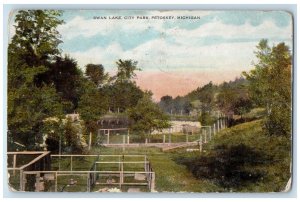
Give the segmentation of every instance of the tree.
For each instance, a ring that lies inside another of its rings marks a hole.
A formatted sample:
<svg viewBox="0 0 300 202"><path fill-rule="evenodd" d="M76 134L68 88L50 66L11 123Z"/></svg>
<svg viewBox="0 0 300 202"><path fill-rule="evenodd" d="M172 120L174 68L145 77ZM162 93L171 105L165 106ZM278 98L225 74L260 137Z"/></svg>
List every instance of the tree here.
<svg viewBox="0 0 300 202"><path fill-rule="evenodd" d="M16 24L15 26L16 32L12 39L12 44L10 45L13 50L18 52L18 54L25 64L29 66L36 66L45 65L45 62L47 62L60 54L58 47L59 43L61 43L59 32L56 30L57 26L64 22L58 18L62 13L56 10L20 10L16 16L15 20Z"/></svg>
<svg viewBox="0 0 300 202"><path fill-rule="evenodd" d="M96 86L92 81L88 80L84 77L81 82L81 95L79 99L79 102L77 110L79 113L81 117L85 122L88 132L95 132L96 130L96 123L100 116L106 113L108 107L107 102L103 102L103 99Z"/></svg>
<svg viewBox="0 0 300 202"><path fill-rule="evenodd" d="M42 140L43 120L49 117L54 116L61 117L62 111L61 99L57 94L54 86L43 83L39 85L35 84L35 79L41 74L45 73L48 69L47 65L51 62L53 58L59 54L58 45L60 42L56 28L62 22L56 17L60 16L60 12L50 10L46 11L38 10L20 10L16 16L16 33L13 37L8 49L8 135L11 142L18 142L25 145L27 149L38 149Z"/></svg>
<svg viewBox="0 0 300 202"><path fill-rule="evenodd" d="M132 79L136 76L135 71L140 70L137 66L137 61L128 60L122 61L124 60L120 60L116 62L118 66L118 70L116 76L109 79L110 81L108 84L103 86L99 89L102 95L108 99L109 105L110 110L114 112L125 112L129 108L133 107L137 105L139 99L143 98L143 92L136 84Z"/></svg>
<svg viewBox="0 0 300 202"><path fill-rule="evenodd" d="M13 61L9 65L9 71L8 78L9 82L8 91L8 130L13 142L16 141L25 145L26 145L27 149L39 149L39 145L42 141L43 120L54 115L60 117L62 114L62 106L60 103L60 99L57 95L54 87L45 85L41 87L36 87L34 84L33 79L35 75L44 70L44 67L36 68L30 68L28 67L23 69L13 65ZM19 79L17 83L10 83L17 78Z"/></svg>
<svg viewBox="0 0 300 202"><path fill-rule="evenodd" d="M238 99L234 101L233 105L233 109L234 113L240 115L242 119L243 117L243 115L249 112L250 112L250 111L252 107L252 101L248 98L250 97L239 97Z"/></svg>
<svg viewBox="0 0 300 202"><path fill-rule="evenodd" d="M202 126L206 126L211 125L216 121L216 118L212 117L214 116L211 116L209 112L203 111L205 112L202 112L199 118L199 122L200 122Z"/></svg>
<svg viewBox="0 0 300 202"><path fill-rule="evenodd" d="M267 111L265 125L267 132L271 135L281 135L289 137L291 134L291 117L292 113L291 92L291 74L292 58L288 47L284 43L280 43L270 48L267 40L261 40L257 47L257 52L255 52L258 61L255 65L255 68L248 73L244 72L244 74L250 83L249 88L251 97L257 105L265 107Z"/></svg>
<svg viewBox="0 0 300 202"><path fill-rule="evenodd" d="M98 87L103 84L107 81L109 77L108 73L105 73L103 65L99 64L87 64L86 66L85 75Z"/></svg>
<svg viewBox="0 0 300 202"><path fill-rule="evenodd" d="M65 113L69 113L74 111L77 107L79 99L80 80L83 76L83 74L77 66L77 62L73 59L67 55L63 57L56 56L53 62L48 65L47 71L43 73L38 75L35 82L38 85L45 83L49 85L54 85L58 94L61 98Z"/></svg>
<svg viewBox="0 0 300 202"><path fill-rule="evenodd" d="M241 77L242 78L236 78L234 81L226 82L220 85L218 95L217 93L217 98L216 102L220 110L224 113L232 113L236 114L241 115L241 116L247 112L249 112L252 107L252 102L249 97L249 92L247 86L247 82L245 78Z"/></svg>
<svg viewBox="0 0 300 202"><path fill-rule="evenodd" d="M174 108L173 104L173 100L172 96L167 95L162 97L161 98L161 99L159 103L160 108L166 113L171 113L169 114L173 113Z"/></svg>
<svg viewBox="0 0 300 202"><path fill-rule="evenodd" d="M150 134L155 130L162 130L162 129L170 127L169 119L168 116L163 113L160 109L157 104L154 103L151 99L151 95L149 92L145 92L144 96L140 99L135 107L128 109L128 115L131 120L133 120L133 124L131 125L131 129L136 131L140 131L144 133L145 134Z"/></svg>
<svg viewBox="0 0 300 202"><path fill-rule="evenodd" d="M130 82L131 80L132 79L136 77L135 71L140 71L141 69L137 67L137 61L129 60L123 60L119 59L116 63L118 69L116 77L115 76L117 82Z"/></svg>
<svg viewBox="0 0 300 202"><path fill-rule="evenodd" d="M187 96L190 100L196 101L196 100L200 101L200 106L201 112L210 112L213 110L215 101L216 86L210 81L209 83L201 87L199 87L195 90L189 93Z"/></svg>
<svg viewBox="0 0 300 202"><path fill-rule="evenodd" d="M191 104L189 98L181 96L177 96L173 101L174 113L181 114L181 115L186 114L188 114L190 112L191 108Z"/></svg>

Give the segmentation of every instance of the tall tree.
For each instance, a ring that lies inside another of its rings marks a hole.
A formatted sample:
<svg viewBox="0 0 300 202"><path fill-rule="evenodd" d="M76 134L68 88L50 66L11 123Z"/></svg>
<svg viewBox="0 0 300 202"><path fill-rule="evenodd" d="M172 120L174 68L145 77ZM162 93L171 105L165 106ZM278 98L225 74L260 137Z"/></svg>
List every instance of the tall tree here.
<svg viewBox="0 0 300 202"><path fill-rule="evenodd" d="M140 99L135 107L128 109L129 118L134 121L130 129L143 132L144 134L148 134L155 130L162 130L162 129L170 127L169 118L168 116L161 111L157 104L154 103L151 99L151 93L147 92L145 92L143 98Z"/></svg>
<svg viewBox="0 0 300 202"><path fill-rule="evenodd" d="M173 100L172 96L167 95L162 97L161 98L159 104L160 107L164 112L172 114L170 113L173 113L174 108L173 104Z"/></svg>
<svg viewBox="0 0 300 202"><path fill-rule="evenodd" d="M249 97L248 84L246 79L242 77L241 78L237 78L233 81L227 82L225 82L219 86L219 91L217 95L216 103L221 111L224 113L229 113L229 112L237 114L242 115L250 110L252 106L252 103Z"/></svg>
<svg viewBox="0 0 300 202"><path fill-rule="evenodd" d="M250 82L249 91L250 89L251 96L256 102L256 104L265 107L267 112L267 116L265 124L267 130L270 135L276 135L291 136L291 119L292 111L291 92L292 88L291 83L291 75L292 59L289 47L282 43L280 43L272 47L269 46L267 40L261 40L257 47L257 52L255 52L258 61L255 65L255 68L248 73L243 73Z"/></svg>
<svg viewBox="0 0 300 202"><path fill-rule="evenodd" d="M135 71L140 71L141 69L137 67L137 61L129 60L122 60L120 59L116 62L118 70L117 72L116 79L117 82L130 82L134 77L135 79L136 75Z"/></svg>
<svg viewBox="0 0 300 202"><path fill-rule="evenodd" d="M204 112L210 112L214 107L214 98L216 91L216 86L210 81L209 83L203 86L198 88L187 95L188 98L192 100L199 100L201 104L200 105L201 111Z"/></svg>
<svg viewBox="0 0 300 202"><path fill-rule="evenodd" d="M52 63L49 64L46 72L39 74L36 80L37 85L41 85L43 83L50 85L54 85L58 94L61 98L65 113L69 113L73 111L77 107L79 99L80 80L83 76L83 74L77 66L77 62L72 58L67 55L63 57L57 56Z"/></svg>
<svg viewBox="0 0 300 202"><path fill-rule="evenodd" d="M61 43L59 32L57 31L56 27L64 22L58 18L61 16L61 12L56 10L20 10L16 16L15 20L16 24L15 26L16 32L12 39L11 47L14 51L18 51L20 58L29 66L38 66L43 65L47 62L52 59L56 56L60 54L58 47L59 43Z"/></svg>
<svg viewBox="0 0 300 202"><path fill-rule="evenodd" d="M96 85L91 81L85 78L83 78L81 82L82 82L81 87L81 95L79 99L79 102L77 110L79 113L81 117L85 122L88 132L95 132L96 128L96 122L107 110L108 109L107 102L103 102L102 96L101 95Z"/></svg>
<svg viewBox="0 0 300 202"><path fill-rule="evenodd" d="M133 80L136 75L135 71L139 71L141 69L137 67L137 62L132 60L120 60L116 62L118 70L116 75L110 79L109 85L105 85L100 89L101 95L108 95L109 105L110 110L114 112L125 112L129 108L133 107L137 105L139 99L143 98L143 91L137 86L135 81Z"/></svg>
<svg viewBox="0 0 300 202"><path fill-rule="evenodd" d="M36 78L48 70L47 64L51 62L55 56L59 55L58 44L60 43L59 36L56 27L63 22L58 19L60 12L50 10L46 11L38 10L20 10L16 16L16 33L13 37L8 49L8 137L11 142L19 141L18 142L25 145L27 149L38 149L42 139L43 120L52 116L60 116L62 112L61 100L57 94L54 86L42 83L38 86L35 82Z"/></svg>
<svg viewBox="0 0 300 202"><path fill-rule="evenodd" d="M98 87L106 82L109 78L109 77L108 73L105 73L103 65L99 64L87 64L86 66L85 75Z"/></svg>

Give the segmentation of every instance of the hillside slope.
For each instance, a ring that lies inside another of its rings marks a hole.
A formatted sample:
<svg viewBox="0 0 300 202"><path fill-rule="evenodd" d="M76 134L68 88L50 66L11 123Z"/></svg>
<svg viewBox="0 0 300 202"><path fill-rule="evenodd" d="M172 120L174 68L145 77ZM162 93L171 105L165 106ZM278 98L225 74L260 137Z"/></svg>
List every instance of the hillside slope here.
<svg viewBox="0 0 300 202"><path fill-rule="evenodd" d="M187 167L199 180L209 180L221 187L226 191L257 192L276 192L283 191L290 177L291 149L291 141L285 137L267 136L262 129L262 120L240 124L234 127L225 129L215 136L211 142L205 146L203 154L195 153L187 155L177 151L177 156L176 161L187 166Z"/></svg>

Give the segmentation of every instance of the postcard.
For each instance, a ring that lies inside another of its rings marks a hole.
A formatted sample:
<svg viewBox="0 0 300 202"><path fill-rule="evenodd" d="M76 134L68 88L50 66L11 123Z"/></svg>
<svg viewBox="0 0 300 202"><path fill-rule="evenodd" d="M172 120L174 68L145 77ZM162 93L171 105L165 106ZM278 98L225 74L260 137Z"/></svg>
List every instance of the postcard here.
<svg viewBox="0 0 300 202"><path fill-rule="evenodd" d="M191 193L248 192L255 193L286 192L292 189L292 130L293 24L293 14L282 10L126 10L15 10L10 13L7 77L7 169L8 185L11 191L22 192L183 192Z"/></svg>

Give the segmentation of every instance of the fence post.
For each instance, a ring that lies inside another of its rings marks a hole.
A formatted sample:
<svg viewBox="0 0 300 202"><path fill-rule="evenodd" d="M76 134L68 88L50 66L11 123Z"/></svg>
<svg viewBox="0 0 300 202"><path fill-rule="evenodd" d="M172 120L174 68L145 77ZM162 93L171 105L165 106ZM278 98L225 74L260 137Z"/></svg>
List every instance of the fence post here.
<svg viewBox="0 0 300 202"><path fill-rule="evenodd" d="M92 133L90 131L89 136L89 143L88 150L92 149L91 148L92 140Z"/></svg>
<svg viewBox="0 0 300 202"><path fill-rule="evenodd" d="M203 141L202 143L203 139L202 141L202 136L200 136L199 147L200 154L202 151L202 147Z"/></svg>
<svg viewBox="0 0 300 202"><path fill-rule="evenodd" d="M165 145L165 133L163 136L163 142Z"/></svg>
<svg viewBox="0 0 300 202"><path fill-rule="evenodd" d="M210 125L209 127L209 141L211 141L212 137L212 130Z"/></svg>
<svg viewBox="0 0 300 202"><path fill-rule="evenodd" d="M90 192L90 180L89 173L87 173L87 192Z"/></svg>
<svg viewBox="0 0 300 202"><path fill-rule="evenodd" d="M120 189L124 181L124 170L123 165L124 167L123 161L122 159L121 166L120 181Z"/></svg>
<svg viewBox="0 0 300 202"><path fill-rule="evenodd" d="M150 191L153 192L155 191L155 174L153 171L151 174L151 177L152 175L151 180Z"/></svg>
<svg viewBox="0 0 300 202"><path fill-rule="evenodd" d="M15 173L16 169L15 171L16 165L16 154L14 154L13 157L13 168L14 168L13 172L13 176L15 176Z"/></svg>
<svg viewBox="0 0 300 202"><path fill-rule="evenodd" d="M107 139L107 144L109 144L109 140L110 136L109 138L110 134L110 130L108 128Z"/></svg>
<svg viewBox="0 0 300 202"><path fill-rule="evenodd" d="M55 172L55 192L57 192L57 179L58 181L57 176L57 172Z"/></svg>
<svg viewBox="0 0 300 202"><path fill-rule="evenodd" d="M130 140L129 131L128 129L127 138L127 144L130 144Z"/></svg>
<svg viewBox="0 0 300 202"><path fill-rule="evenodd" d="M71 163L70 161L71 171L73 170L72 161L72 156L73 158L72 154L70 159Z"/></svg>
<svg viewBox="0 0 300 202"><path fill-rule="evenodd" d="M125 135L121 135L123 136L123 151L125 151Z"/></svg>
<svg viewBox="0 0 300 202"><path fill-rule="evenodd" d="M207 143L207 139L206 128L204 131L204 143Z"/></svg>
<svg viewBox="0 0 300 202"><path fill-rule="evenodd" d="M216 123L214 123L214 136L216 133Z"/></svg>
<svg viewBox="0 0 300 202"><path fill-rule="evenodd" d="M222 131L223 127L223 122L222 124L223 121L221 117L220 119L220 128Z"/></svg>
<svg viewBox="0 0 300 202"><path fill-rule="evenodd" d="M25 171L21 170L20 171L20 191L25 191L26 176L26 174L22 173Z"/></svg>

